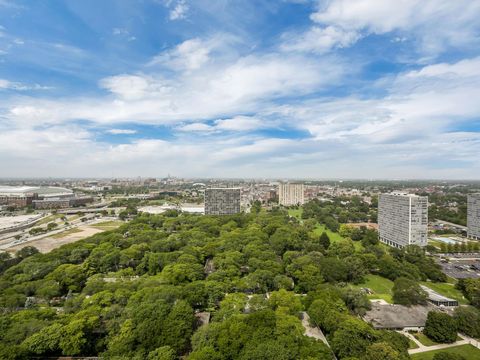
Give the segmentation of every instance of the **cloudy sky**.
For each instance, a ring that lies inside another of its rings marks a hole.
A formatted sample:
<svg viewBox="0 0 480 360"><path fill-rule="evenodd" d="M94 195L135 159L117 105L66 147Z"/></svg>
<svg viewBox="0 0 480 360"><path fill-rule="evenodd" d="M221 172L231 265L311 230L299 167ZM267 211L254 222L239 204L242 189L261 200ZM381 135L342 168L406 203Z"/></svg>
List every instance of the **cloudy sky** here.
<svg viewBox="0 0 480 360"><path fill-rule="evenodd" d="M318 178L480 178L480 0L334 0L330 1L274 0L132 0L32 1L0 0L0 177L49 176L175 176Z"/></svg>

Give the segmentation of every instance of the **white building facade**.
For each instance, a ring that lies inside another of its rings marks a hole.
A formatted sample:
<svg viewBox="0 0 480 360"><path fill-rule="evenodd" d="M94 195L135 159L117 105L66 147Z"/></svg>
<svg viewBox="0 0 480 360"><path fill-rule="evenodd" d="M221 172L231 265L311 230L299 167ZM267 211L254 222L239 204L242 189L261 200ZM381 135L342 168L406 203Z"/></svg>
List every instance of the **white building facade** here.
<svg viewBox="0 0 480 360"><path fill-rule="evenodd" d="M467 236L472 239L480 240L480 193L475 194L471 194L467 196Z"/></svg>
<svg viewBox="0 0 480 360"><path fill-rule="evenodd" d="M382 194L379 196L378 209L378 215L379 235L380 241L390 246L401 248L408 245L417 245L422 247L427 245L428 237L428 197L402 193L392 193L388 194Z"/></svg>
<svg viewBox="0 0 480 360"><path fill-rule="evenodd" d="M305 190L304 188L304 184L282 183L279 186L279 204L285 206L300 205L304 204L305 200L304 194Z"/></svg>

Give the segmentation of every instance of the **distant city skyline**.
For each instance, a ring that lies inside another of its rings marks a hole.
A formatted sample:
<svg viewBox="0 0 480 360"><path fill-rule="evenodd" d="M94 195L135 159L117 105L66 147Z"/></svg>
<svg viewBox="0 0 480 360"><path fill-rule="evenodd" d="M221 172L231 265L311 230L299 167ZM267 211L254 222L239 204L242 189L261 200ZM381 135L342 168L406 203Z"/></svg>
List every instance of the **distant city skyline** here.
<svg viewBox="0 0 480 360"><path fill-rule="evenodd" d="M215 0L49 1L0 0L0 178L164 177L168 174L189 178L340 179L480 179L480 1L420 0L325 0L241 1Z"/></svg>

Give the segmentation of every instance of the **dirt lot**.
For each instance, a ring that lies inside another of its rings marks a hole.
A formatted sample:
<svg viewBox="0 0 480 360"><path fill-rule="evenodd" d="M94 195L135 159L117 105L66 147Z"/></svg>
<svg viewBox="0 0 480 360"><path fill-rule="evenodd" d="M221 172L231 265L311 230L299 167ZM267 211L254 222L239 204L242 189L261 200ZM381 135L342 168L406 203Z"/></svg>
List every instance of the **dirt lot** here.
<svg viewBox="0 0 480 360"><path fill-rule="evenodd" d="M61 236L61 233L55 235L55 237L46 237L36 240L28 242L11 247L6 251L10 252L15 252L26 246L33 246L37 248L41 253L46 253L65 244L71 243L88 237L101 232L105 231L105 229L101 229L86 225L82 225L75 229L81 230L73 233L66 230L64 236Z"/></svg>

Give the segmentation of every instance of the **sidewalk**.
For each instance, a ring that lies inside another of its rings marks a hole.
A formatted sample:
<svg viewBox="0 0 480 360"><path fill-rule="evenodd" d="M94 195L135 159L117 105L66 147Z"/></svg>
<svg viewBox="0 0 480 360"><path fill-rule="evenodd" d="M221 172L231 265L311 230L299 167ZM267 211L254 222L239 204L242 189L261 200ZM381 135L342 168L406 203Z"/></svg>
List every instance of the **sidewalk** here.
<svg viewBox="0 0 480 360"><path fill-rule="evenodd" d="M447 344L441 344L429 346L424 345L419 341L411 334L405 331L398 331L402 334L413 341L419 348L413 349L409 349L408 352L409 354L413 354L431 351L435 350L439 350L462 345L470 344L480 349L480 342L463 334L458 334L463 339L453 343Z"/></svg>

